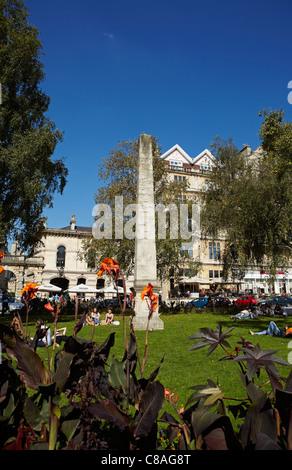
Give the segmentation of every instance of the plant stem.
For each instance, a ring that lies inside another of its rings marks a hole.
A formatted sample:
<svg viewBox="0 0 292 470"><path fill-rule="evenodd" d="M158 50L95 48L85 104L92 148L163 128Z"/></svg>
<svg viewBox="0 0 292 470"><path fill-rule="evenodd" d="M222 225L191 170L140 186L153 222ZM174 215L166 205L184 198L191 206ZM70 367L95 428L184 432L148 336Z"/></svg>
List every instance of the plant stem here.
<svg viewBox="0 0 292 470"><path fill-rule="evenodd" d="M228 352L222 344L220 344L220 345L224 351L227 355L233 358L235 358L235 355Z"/></svg>
<svg viewBox="0 0 292 470"><path fill-rule="evenodd" d="M125 314L127 300L126 287L125 277L122 275L121 276L123 283L124 296L123 305L122 305L120 296L118 290L118 286L115 285L116 288L120 306L122 313L123 322L124 336L124 341L126 356L126 372L127 382L126 386L127 390L127 406L129 406L129 396L130 382L130 378L129 355L128 353L129 349L127 337L126 323Z"/></svg>
<svg viewBox="0 0 292 470"><path fill-rule="evenodd" d="M27 334L28 324L28 320L29 312L31 309L31 305L30 307L29 301L30 299L29 298L25 300L26 306L26 326L25 337L27 340Z"/></svg>
<svg viewBox="0 0 292 470"><path fill-rule="evenodd" d="M145 346L143 360L142 364L141 377L142 379L143 375L145 366L148 352L148 336L150 319L151 319L153 312L151 307L148 302L148 299L146 299L148 305L149 311L148 319L147 324L145 336Z"/></svg>

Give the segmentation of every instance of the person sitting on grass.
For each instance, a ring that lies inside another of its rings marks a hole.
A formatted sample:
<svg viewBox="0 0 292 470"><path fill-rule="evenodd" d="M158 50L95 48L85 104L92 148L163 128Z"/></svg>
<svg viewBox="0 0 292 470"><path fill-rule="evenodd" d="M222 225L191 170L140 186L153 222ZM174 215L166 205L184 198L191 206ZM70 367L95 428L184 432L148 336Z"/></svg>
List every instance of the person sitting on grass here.
<svg viewBox="0 0 292 470"><path fill-rule="evenodd" d="M276 324L274 321L271 321L267 329L259 332L254 332L250 330L249 329L249 333L252 335L262 335L281 336L283 337L292 336L292 328L288 328L288 324L287 326L286 324L284 329L280 329Z"/></svg>
<svg viewBox="0 0 292 470"><path fill-rule="evenodd" d="M269 305L264 303L260 306L260 310L258 314L260 316L270 316L271 314L271 310Z"/></svg>
<svg viewBox="0 0 292 470"><path fill-rule="evenodd" d="M90 315L89 311L87 311L86 314L85 320L83 324L83 326L88 325L93 326L94 324L93 319L92 321L91 313Z"/></svg>
<svg viewBox="0 0 292 470"><path fill-rule="evenodd" d="M91 317L93 322L94 322L95 326L101 325L100 324L100 314L101 313L97 312L97 308L95 307L93 310Z"/></svg>
<svg viewBox="0 0 292 470"><path fill-rule="evenodd" d="M113 322L114 316L111 310L108 310L107 315L106 313L105 321L106 325L110 325Z"/></svg>
<svg viewBox="0 0 292 470"><path fill-rule="evenodd" d="M281 316L283 315L283 309L281 305L280 304L276 304L275 308L274 309L274 315Z"/></svg>

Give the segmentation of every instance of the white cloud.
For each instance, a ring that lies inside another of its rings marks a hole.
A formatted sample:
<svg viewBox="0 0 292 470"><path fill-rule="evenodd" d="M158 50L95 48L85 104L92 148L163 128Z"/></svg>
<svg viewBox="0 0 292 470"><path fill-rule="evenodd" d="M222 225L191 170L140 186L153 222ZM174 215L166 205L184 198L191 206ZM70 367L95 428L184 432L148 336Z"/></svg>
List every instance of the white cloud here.
<svg viewBox="0 0 292 470"><path fill-rule="evenodd" d="M104 36L110 39L114 39L114 35L111 33L103 33Z"/></svg>

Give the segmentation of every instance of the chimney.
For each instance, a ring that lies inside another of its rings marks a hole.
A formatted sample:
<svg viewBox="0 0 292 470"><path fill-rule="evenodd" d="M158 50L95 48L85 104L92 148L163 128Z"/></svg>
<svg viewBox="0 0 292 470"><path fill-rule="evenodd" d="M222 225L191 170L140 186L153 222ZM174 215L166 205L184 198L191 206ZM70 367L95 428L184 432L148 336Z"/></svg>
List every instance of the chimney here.
<svg viewBox="0 0 292 470"><path fill-rule="evenodd" d="M244 157L248 157L250 156L252 152L251 150L251 146L250 146L247 144L243 144L243 147L240 152L242 153Z"/></svg>
<svg viewBox="0 0 292 470"><path fill-rule="evenodd" d="M72 231L75 230L76 225L75 216L73 213L70 223L70 227Z"/></svg>

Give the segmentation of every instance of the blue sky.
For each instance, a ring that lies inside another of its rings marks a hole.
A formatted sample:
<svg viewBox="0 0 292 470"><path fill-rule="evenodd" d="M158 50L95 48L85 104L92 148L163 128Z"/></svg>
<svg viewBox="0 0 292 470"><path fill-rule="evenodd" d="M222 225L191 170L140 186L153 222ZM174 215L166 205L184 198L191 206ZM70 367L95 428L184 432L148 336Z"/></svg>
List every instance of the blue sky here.
<svg viewBox="0 0 292 470"><path fill-rule="evenodd" d="M56 194L53 208L45 212L50 227L62 227L68 225L72 214L76 216L77 225L91 226L93 222L92 212L95 194L100 183L97 178L98 167L102 160L119 141L137 139L142 132L156 136L164 152L178 143L192 158L208 147L218 134L223 138L232 137L239 149L246 143L255 148L259 145L258 132L262 121L258 112L264 108L284 109L287 121L292 119L292 105L288 101L288 83L292 79L291 0L200 1L192 0L149 0L145 2L138 0L25 0L30 13L30 22L38 28L45 55L42 60L46 77L42 87L51 99L48 115L64 133L64 140L56 149L55 158L64 157L69 171L69 180L62 196Z"/></svg>

